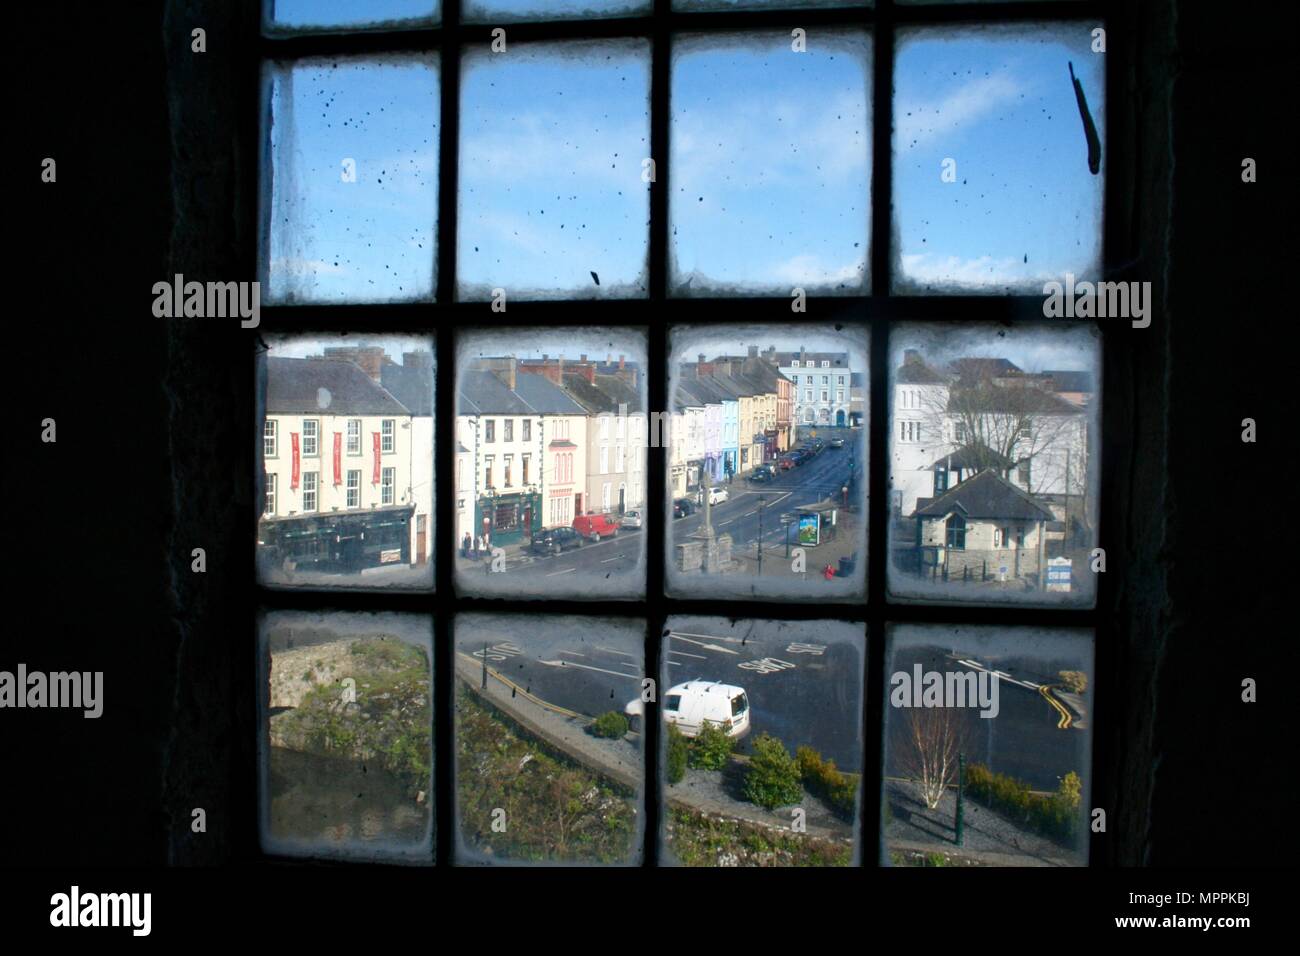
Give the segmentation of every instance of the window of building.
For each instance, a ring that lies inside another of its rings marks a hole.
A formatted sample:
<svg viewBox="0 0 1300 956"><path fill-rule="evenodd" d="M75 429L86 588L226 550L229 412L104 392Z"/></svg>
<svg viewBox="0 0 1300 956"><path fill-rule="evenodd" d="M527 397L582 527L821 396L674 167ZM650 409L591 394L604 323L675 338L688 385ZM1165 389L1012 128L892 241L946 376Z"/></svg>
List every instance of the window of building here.
<svg viewBox="0 0 1300 956"><path fill-rule="evenodd" d="M361 470L348 470L346 480L346 507L350 509L360 508L361 480Z"/></svg>
<svg viewBox="0 0 1300 956"><path fill-rule="evenodd" d="M277 457L277 421L268 418L264 423L264 439L263 458L270 459Z"/></svg>
<svg viewBox="0 0 1300 956"><path fill-rule="evenodd" d="M522 440L526 442L531 440L531 420L526 418L521 421Z"/></svg>
<svg viewBox="0 0 1300 956"><path fill-rule="evenodd" d="M388 454L394 452L395 432L395 421L392 419L384 419L381 423L381 453Z"/></svg>
<svg viewBox="0 0 1300 956"><path fill-rule="evenodd" d="M302 457L315 457L319 455L319 447L318 443L319 433L319 421L308 419L302 422Z"/></svg>
<svg viewBox="0 0 1300 956"><path fill-rule="evenodd" d="M488 418L484 420L484 443L495 443L495 419Z"/></svg>
<svg viewBox="0 0 1300 956"><path fill-rule="evenodd" d="M348 419L346 429L347 454L350 456L356 456L362 454L361 440L362 424L361 419Z"/></svg>
<svg viewBox="0 0 1300 956"><path fill-rule="evenodd" d="M276 512L276 484L278 476L274 473L267 473L264 478L265 482L265 496L264 509L263 513L268 516L274 516Z"/></svg>
<svg viewBox="0 0 1300 956"><path fill-rule="evenodd" d="M513 441L513 419L508 418L503 420L503 440L508 443Z"/></svg>
<svg viewBox="0 0 1300 956"><path fill-rule="evenodd" d="M307 512L313 512L318 510L318 472L303 472L302 477L302 511Z"/></svg>
<svg viewBox="0 0 1300 956"><path fill-rule="evenodd" d="M383 468L381 475L381 504L386 506L394 504L395 500L395 484L396 468Z"/></svg>

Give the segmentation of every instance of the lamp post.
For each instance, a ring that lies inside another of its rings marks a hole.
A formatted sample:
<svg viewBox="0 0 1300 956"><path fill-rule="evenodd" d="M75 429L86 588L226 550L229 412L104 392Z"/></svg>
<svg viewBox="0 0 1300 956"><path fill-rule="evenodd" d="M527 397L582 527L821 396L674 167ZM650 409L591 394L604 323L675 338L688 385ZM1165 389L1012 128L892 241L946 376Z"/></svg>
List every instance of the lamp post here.
<svg viewBox="0 0 1300 956"><path fill-rule="evenodd" d="M964 767L965 761L964 754L959 752L955 819L955 842L956 846L962 846L964 837L963 814Z"/></svg>
<svg viewBox="0 0 1300 956"><path fill-rule="evenodd" d="M765 503L765 495L760 495L758 499L758 516L757 563L758 573L761 577L762 572L763 550L763 515Z"/></svg>

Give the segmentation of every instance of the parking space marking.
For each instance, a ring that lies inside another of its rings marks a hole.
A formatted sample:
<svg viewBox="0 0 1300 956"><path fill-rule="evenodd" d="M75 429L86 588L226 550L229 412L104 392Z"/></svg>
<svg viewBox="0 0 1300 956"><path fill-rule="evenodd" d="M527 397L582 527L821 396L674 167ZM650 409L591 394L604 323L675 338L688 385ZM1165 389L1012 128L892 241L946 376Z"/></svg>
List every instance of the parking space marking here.
<svg viewBox="0 0 1300 956"><path fill-rule="evenodd" d="M640 674L629 674L583 664L579 664L556 660L548 661L539 659L538 664L556 667L564 667L585 669L625 677L636 680L640 678Z"/></svg>
<svg viewBox="0 0 1300 956"><path fill-rule="evenodd" d="M706 660L708 659L706 655L700 655L674 650L669 650L668 653L677 655Z"/></svg>

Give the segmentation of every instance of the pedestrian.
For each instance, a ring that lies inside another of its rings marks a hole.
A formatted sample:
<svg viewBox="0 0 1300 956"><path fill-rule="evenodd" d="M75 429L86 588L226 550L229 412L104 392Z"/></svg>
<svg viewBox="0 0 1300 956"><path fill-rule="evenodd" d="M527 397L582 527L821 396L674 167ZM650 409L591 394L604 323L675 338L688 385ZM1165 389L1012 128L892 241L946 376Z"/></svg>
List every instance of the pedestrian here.
<svg viewBox="0 0 1300 956"><path fill-rule="evenodd" d="M462 558L468 558L471 546L471 541L469 533L466 531L461 543L461 554Z"/></svg>

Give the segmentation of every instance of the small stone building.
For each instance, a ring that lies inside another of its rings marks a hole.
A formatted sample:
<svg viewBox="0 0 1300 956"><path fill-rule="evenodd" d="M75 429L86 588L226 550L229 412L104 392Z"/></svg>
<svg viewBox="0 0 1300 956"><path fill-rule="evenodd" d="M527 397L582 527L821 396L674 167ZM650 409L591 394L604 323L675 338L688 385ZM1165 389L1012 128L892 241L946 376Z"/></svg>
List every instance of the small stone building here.
<svg viewBox="0 0 1300 956"><path fill-rule="evenodd" d="M971 581L1029 579L1037 581L1044 562L1045 526L1055 518L1052 512L992 470L985 470L959 483L937 498L919 498L914 513L921 571L923 576Z"/></svg>

